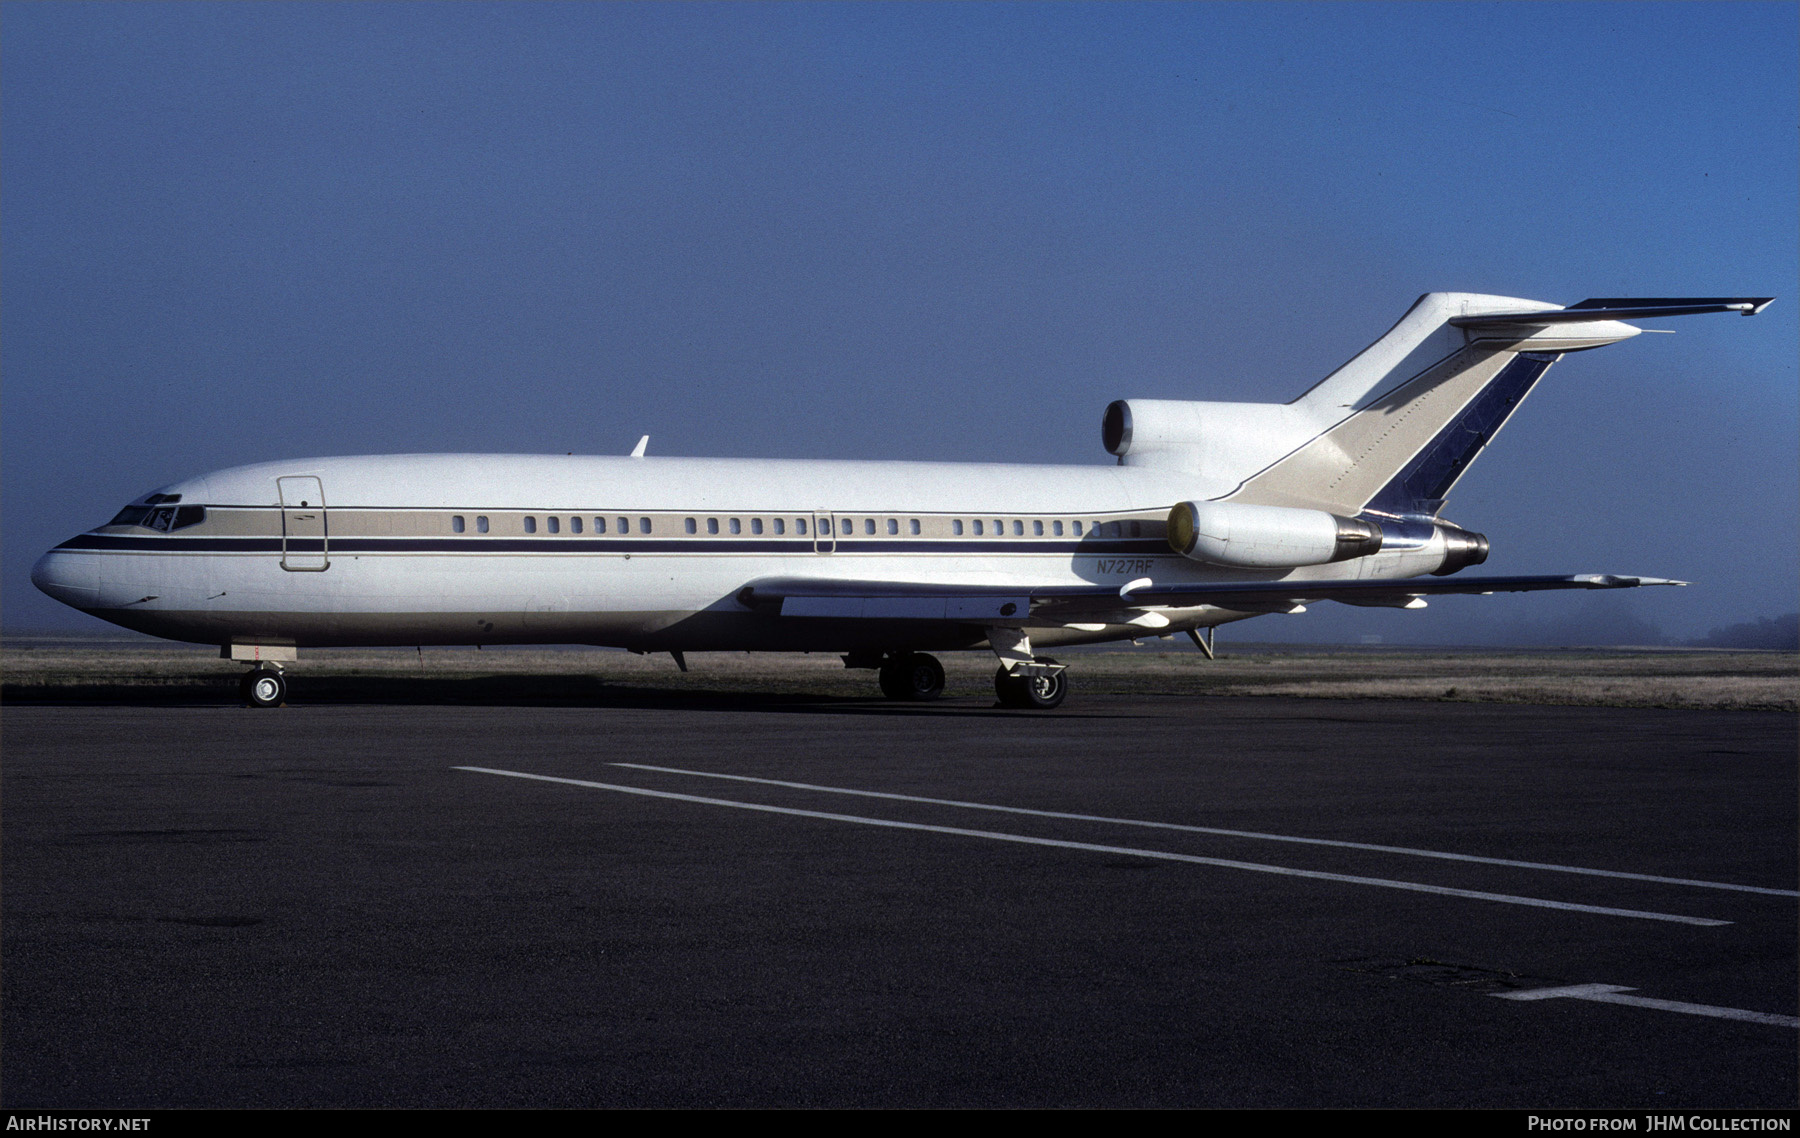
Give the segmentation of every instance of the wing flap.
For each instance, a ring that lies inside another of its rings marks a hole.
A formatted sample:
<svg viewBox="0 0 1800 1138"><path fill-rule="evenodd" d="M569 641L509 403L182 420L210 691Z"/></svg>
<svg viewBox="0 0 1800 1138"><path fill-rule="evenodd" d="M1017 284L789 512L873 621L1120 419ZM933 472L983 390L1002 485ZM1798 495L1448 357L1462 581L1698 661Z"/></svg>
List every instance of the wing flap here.
<svg viewBox="0 0 1800 1138"><path fill-rule="evenodd" d="M1294 606L1329 600L1361 606L1421 607L1412 602L1430 596L1581 589L1592 590L1664 585L1679 586L1686 582L1651 577L1597 574L1385 580L1353 580L1146 584L1133 588L1125 599L1114 584L1077 584L1022 588L1016 585L959 584L783 578L753 581L736 594L743 605L797 618L939 620L986 624L1018 621L1033 613L1061 619L1080 613L1118 613L1124 608L1181 608L1207 606L1238 611L1289 611Z"/></svg>

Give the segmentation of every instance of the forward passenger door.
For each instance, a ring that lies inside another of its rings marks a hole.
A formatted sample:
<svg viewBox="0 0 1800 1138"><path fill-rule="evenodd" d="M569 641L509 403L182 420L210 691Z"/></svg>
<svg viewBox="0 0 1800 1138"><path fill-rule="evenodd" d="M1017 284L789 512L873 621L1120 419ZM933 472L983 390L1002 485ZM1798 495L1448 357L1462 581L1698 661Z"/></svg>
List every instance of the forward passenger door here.
<svg viewBox="0 0 1800 1138"><path fill-rule="evenodd" d="M321 480L314 476L285 476L277 478L282 510L282 568L289 571L323 571L329 568L328 539L328 520Z"/></svg>

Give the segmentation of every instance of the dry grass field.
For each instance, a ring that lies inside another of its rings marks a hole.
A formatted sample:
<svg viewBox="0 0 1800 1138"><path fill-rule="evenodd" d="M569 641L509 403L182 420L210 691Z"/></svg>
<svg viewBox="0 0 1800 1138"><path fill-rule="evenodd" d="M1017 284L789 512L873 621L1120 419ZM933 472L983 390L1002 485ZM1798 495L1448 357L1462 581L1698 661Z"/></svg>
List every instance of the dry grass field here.
<svg viewBox="0 0 1800 1138"><path fill-rule="evenodd" d="M1779 711L1800 711L1800 657L1790 653L1609 649L1523 650L1339 649L1305 646L1233 646L1211 662L1193 650L1159 645L1064 653L1074 670L1073 699L1084 694L1266 696L1457 701ZM686 675L667 657L577 648L306 649L290 671L297 702L372 702L579 703L607 690L676 699L683 693L874 698L874 673L845 670L834 655L692 653ZM0 646L0 699L18 702L211 702L233 699L243 665L217 659L217 649L152 642L9 636ZM989 696L994 663L987 652L943 653L951 697Z"/></svg>

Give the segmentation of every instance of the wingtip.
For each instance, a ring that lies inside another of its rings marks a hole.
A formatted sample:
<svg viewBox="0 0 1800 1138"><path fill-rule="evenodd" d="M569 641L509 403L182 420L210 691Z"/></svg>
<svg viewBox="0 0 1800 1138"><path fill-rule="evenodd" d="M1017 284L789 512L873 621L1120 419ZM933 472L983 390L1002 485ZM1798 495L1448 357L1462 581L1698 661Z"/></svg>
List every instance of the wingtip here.
<svg viewBox="0 0 1800 1138"><path fill-rule="evenodd" d="M1689 582L1679 580L1618 574L1579 574L1570 579L1592 588L1625 588L1651 586L1687 586Z"/></svg>

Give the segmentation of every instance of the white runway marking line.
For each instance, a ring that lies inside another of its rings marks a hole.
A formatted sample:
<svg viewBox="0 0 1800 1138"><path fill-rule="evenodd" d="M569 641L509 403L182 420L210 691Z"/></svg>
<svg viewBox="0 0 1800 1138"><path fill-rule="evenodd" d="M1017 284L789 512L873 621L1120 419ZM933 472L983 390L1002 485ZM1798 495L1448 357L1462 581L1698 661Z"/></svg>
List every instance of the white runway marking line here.
<svg viewBox="0 0 1800 1138"><path fill-rule="evenodd" d="M1264 833L1170 823L1070 813L827 786L614 761L608 765L640 770L781 786L789 788L1061 819L1095 822L1301 844L1316 845L1492 865L1790 897L1800 897L1798 891L1553 864L1504 859L1440 851Z"/></svg>
<svg viewBox="0 0 1800 1138"><path fill-rule="evenodd" d="M1621 995L1635 989L1624 986L1600 984L1583 984L1505 993L1489 993L1497 998L1521 1001L1567 998L1648 1008L1716 1018L1722 1018L1794 1028L1800 1028L1800 1017L1676 1001Z"/></svg>
<svg viewBox="0 0 1800 1138"><path fill-rule="evenodd" d="M452 769L590 788L670 800L858 824L1155 859L1439 895L1601 915L1636 918L1710 927L1728 925L1731 921L1597 906L1437 886L1418 883L1307 870L1161 851L1041 838L1032 836L931 825L735 801L531 773L470 766L457 766Z"/></svg>

